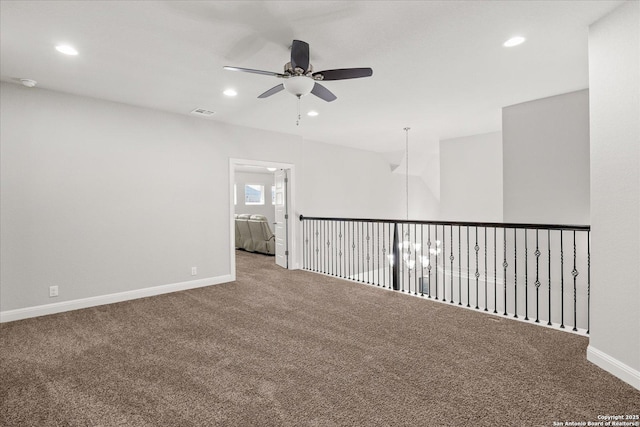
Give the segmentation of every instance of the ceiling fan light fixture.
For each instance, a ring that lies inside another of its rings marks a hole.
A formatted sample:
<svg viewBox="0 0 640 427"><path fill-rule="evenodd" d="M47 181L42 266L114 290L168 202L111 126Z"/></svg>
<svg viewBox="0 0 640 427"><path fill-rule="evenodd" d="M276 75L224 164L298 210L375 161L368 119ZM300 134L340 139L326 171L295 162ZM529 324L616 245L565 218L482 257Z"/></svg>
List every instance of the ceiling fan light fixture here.
<svg viewBox="0 0 640 427"><path fill-rule="evenodd" d="M284 86L287 91L294 95L299 97L307 95L311 92L316 82L312 78L305 76L294 76L284 80Z"/></svg>

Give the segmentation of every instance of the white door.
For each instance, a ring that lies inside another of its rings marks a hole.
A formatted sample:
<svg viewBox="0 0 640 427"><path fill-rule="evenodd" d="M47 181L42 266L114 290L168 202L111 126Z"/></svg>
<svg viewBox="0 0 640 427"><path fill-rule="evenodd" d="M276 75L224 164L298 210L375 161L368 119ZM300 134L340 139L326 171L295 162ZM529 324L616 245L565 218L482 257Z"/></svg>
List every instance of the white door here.
<svg viewBox="0 0 640 427"><path fill-rule="evenodd" d="M276 264L284 268L288 268L288 222L287 199L287 190L288 180L286 170L282 169L275 172L275 238Z"/></svg>

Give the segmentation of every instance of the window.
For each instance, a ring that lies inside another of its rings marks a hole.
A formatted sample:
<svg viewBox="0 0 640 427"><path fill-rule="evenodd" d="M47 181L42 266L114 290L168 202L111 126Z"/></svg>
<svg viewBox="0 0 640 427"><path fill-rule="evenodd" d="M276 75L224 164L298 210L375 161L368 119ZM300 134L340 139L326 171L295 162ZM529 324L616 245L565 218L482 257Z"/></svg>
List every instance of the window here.
<svg viewBox="0 0 640 427"><path fill-rule="evenodd" d="M275 205L276 203L276 198L275 185L272 185L271 190L272 201L272 205Z"/></svg>
<svg viewBox="0 0 640 427"><path fill-rule="evenodd" d="M264 205L265 201L264 194L264 186L255 184L246 184L245 187L245 205Z"/></svg>

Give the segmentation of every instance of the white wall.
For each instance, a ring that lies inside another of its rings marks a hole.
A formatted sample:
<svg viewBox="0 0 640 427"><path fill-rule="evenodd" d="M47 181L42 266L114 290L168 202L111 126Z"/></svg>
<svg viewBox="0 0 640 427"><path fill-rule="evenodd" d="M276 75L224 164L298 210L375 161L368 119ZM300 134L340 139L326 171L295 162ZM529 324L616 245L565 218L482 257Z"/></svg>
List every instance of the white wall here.
<svg viewBox="0 0 640 427"><path fill-rule="evenodd" d="M523 103L503 108L502 120L503 126L503 174L504 222L513 222L567 224L589 224L589 108L588 89Z"/></svg>
<svg viewBox="0 0 640 427"><path fill-rule="evenodd" d="M138 290L163 285L182 284L187 287L195 280L204 279L200 284L232 279L230 261L229 158L264 160L296 165L296 215L397 216L403 180L393 176L380 154L306 141L297 136L226 125L211 121L35 88L31 89L1 82L0 171L0 311L4 320L42 313L28 309L59 302L54 311L62 311L72 301L83 299L99 303L105 294L139 295ZM417 193L415 206L429 207L429 198ZM48 298L48 286L59 285L60 297ZM198 266L198 276L191 276L191 266Z"/></svg>
<svg viewBox="0 0 640 427"><path fill-rule="evenodd" d="M589 34L589 61L591 116L591 190L592 244L592 325L588 359L640 389L640 160L640 10L640 3L630 0L591 26Z"/></svg>
<svg viewBox="0 0 640 427"><path fill-rule="evenodd" d="M383 155L377 153L364 151L315 142L306 141L304 149L305 155L304 161L301 165L306 174L301 180L301 185L305 188L300 197L307 205L312 204L316 206L315 212L303 212L308 216L343 216L361 218L406 218L406 207L405 174L393 173ZM437 218L439 210L439 203L422 179L417 176L409 176L409 215L411 219L426 220Z"/></svg>
<svg viewBox="0 0 640 427"><path fill-rule="evenodd" d="M235 182L237 190L237 204L235 207L235 214L257 214L265 216L267 218L270 228L274 231L275 213L275 207L272 203L272 187L274 184L274 177L273 173L261 173L235 172ZM244 192L246 184L256 184L264 186L265 201L264 205L246 205Z"/></svg>
<svg viewBox="0 0 640 427"><path fill-rule="evenodd" d="M496 132L440 141L440 179L441 191L440 206L442 219L454 221L493 222L502 222L503 216L503 205L502 132Z"/></svg>

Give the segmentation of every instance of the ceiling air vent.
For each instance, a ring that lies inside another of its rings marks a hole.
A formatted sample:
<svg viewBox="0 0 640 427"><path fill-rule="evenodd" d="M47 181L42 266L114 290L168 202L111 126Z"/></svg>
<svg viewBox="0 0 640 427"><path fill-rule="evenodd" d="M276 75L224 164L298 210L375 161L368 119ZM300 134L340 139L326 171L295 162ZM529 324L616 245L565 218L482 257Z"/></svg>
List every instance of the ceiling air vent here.
<svg viewBox="0 0 640 427"><path fill-rule="evenodd" d="M215 113L212 111L200 108L197 108L193 110L192 109L191 114L201 117L203 117L208 118L214 115Z"/></svg>

